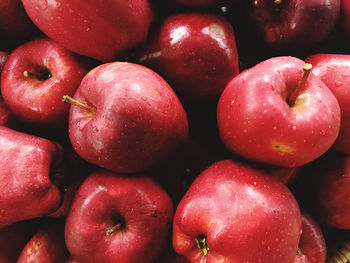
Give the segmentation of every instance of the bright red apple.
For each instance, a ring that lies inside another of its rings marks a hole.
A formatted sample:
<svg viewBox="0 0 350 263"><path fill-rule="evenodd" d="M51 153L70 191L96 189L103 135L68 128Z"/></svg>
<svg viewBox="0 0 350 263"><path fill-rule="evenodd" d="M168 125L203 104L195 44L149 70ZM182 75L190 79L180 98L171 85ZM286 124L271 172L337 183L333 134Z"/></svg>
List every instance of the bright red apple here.
<svg viewBox="0 0 350 263"><path fill-rule="evenodd" d="M68 259L69 255L68 251L65 245L64 234L64 221L54 221L42 225L38 232L31 238L23 249L16 263L36 263L40 262L44 263L62 263Z"/></svg>
<svg viewBox="0 0 350 263"><path fill-rule="evenodd" d="M164 190L149 178L144 176L137 176L129 177L105 171L100 171L92 174L85 180L78 190L66 222L65 233L65 238L68 249L73 257L79 262L89 263L102 262L137 263L141 262L152 263L163 251L170 237L173 212L173 206L170 198Z"/></svg>
<svg viewBox="0 0 350 263"><path fill-rule="evenodd" d="M276 263L292 263L298 249L298 245L301 232L301 218L298 204L289 189L282 183L246 165L230 160L215 162L198 176L188 190L178 206L174 217L173 228L173 245L176 252L187 257L192 263L207 262L243 263L247 262Z"/></svg>
<svg viewBox="0 0 350 263"><path fill-rule="evenodd" d="M233 27L223 18L217 15L198 13L187 13L185 14L177 14L168 16L154 32L152 38L141 51L139 55L139 62L153 69L169 82L172 87L182 100L186 100L187 104L193 109L198 104L217 103L217 100L228 82L239 73L238 57Z"/></svg>
<svg viewBox="0 0 350 263"><path fill-rule="evenodd" d="M306 212L302 210L302 218L301 216L302 224L302 232L299 243L299 249L296 257L293 263L324 263L326 259L326 254L327 250L325 240L321 229L316 221Z"/></svg>
<svg viewBox="0 0 350 263"><path fill-rule="evenodd" d="M153 13L149 0L126 0L122 1L106 0L98 0L87 2L83 0L74 1L60 0L51 1L21 0L28 14L34 23L50 38L56 41L66 48L77 53L103 61L111 61L118 57L122 56L127 50L137 46L146 41L149 28L153 19Z"/></svg>
<svg viewBox="0 0 350 263"><path fill-rule="evenodd" d="M84 159L103 168L118 172L132 173L147 169L153 166L187 139L188 133L188 126L186 114L178 98L166 81L153 71L141 65L124 62L115 62L101 65L89 72L84 78L74 96L75 101L66 97L67 101L74 103L70 108L69 135L72 144L77 153Z"/></svg>
<svg viewBox="0 0 350 263"><path fill-rule="evenodd" d="M226 87L220 98L217 109L218 129L223 142L229 150L248 159L260 162L282 166L294 167L303 165L317 158L327 151L333 144L338 136L340 124L340 108L336 98L323 82L310 71L311 65L297 58L285 56L270 58L243 72L232 80Z"/></svg>
<svg viewBox="0 0 350 263"><path fill-rule="evenodd" d="M273 48L306 48L322 42L330 33L338 20L340 11L340 0L253 0L249 0L249 7L247 11L253 24L264 43Z"/></svg>
<svg viewBox="0 0 350 263"><path fill-rule="evenodd" d="M0 126L2 126L11 127L14 117L12 113L4 101L1 95L0 96Z"/></svg>
<svg viewBox="0 0 350 263"><path fill-rule="evenodd" d="M338 54L316 54L305 59L304 61L313 65L312 73L319 77L323 81L336 97L339 103L341 110L341 123L338 137L333 146L333 149L342 152L346 154L350 154L350 101L350 55Z"/></svg>
<svg viewBox="0 0 350 263"><path fill-rule="evenodd" d="M67 123L68 117L69 106L64 104L61 100L63 95L69 95L73 96L82 79L88 71L88 67L78 59L78 57L55 42L49 39L43 38L33 40L22 45L17 48L12 52L6 62L1 75L1 92L5 102L13 113L19 118L31 124L38 124L44 126L59 126Z"/></svg>
<svg viewBox="0 0 350 263"><path fill-rule="evenodd" d="M3 126L0 126L0 157L0 185L1 189L0 196L0 228L4 227L16 222L23 220L47 215L57 209L61 202L62 196L59 188L55 185L55 181L65 175L62 171L62 147L57 143L52 142L46 139L15 131Z"/></svg>

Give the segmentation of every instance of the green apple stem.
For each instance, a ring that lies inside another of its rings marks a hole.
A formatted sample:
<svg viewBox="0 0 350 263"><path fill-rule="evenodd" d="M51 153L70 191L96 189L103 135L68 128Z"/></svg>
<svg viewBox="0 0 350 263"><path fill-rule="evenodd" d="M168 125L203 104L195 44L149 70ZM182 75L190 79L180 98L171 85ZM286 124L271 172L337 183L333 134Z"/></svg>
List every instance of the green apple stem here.
<svg viewBox="0 0 350 263"><path fill-rule="evenodd" d="M298 248L296 254L297 256L301 254L302 253L300 248Z"/></svg>
<svg viewBox="0 0 350 263"><path fill-rule="evenodd" d="M288 103L291 107L294 106L297 98L302 92L305 88L307 80L311 72L312 66L311 64L305 63L303 66L303 76L298 86L288 99Z"/></svg>
<svg viewBox="0 0 350 263"><path fill-rule="evenodd" d="M116 225L112 227L108 227L106 230L106 234L109 235L110 235L118 230L123 226L121 225L123 224L120 223L116 224Z"/></svg>
<svg viewBox="0 0 350 263"><path fill-rule="evenodd" d="M201 249L204 255L205 256L206 256L209 250L210 250L208 246L207 247L206 236L201 236L196 238L195 237L195 241L197 245L198 249Z"/></svg>
<svg viewBox="0 0 350 263"><path fill-rule="evenodd" d="M69 103L75 106L77 106L83 109L90 111L95 111L95 107L82 103L78 101L67 95L65 95L62 97L62 101L66 103Z"/></svg>

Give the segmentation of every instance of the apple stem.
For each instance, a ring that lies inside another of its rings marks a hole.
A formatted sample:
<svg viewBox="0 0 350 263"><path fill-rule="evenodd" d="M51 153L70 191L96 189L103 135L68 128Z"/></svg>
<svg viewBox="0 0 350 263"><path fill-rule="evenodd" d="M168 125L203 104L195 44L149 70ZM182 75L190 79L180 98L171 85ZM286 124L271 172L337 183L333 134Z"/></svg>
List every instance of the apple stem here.
<svg viewBox="0 0 350 263"><path fill-rule="evenodd" d="M298 86L291 96L289 97L288 104L292 106L294 105L296 100L297 96L299 96L301 92L302 92L305 87L306 82L311 72L312 66L311 64L307 63L306 62L303 66L303 75L302 79L299 84Z"/></svg>
<svg viewBox="0 0 350 263"><path fill-rule="evenodd" d="M208 251L210 250L208 246L207 247L206 237L204 236L199 237L195 238L195 241L197 245L198 249L202 249L204 256L207 256Z"/></svg>
<svg viewBox="0 0 350 263"><path fill-rule="evenodd" d="M49 78L52 76L48 75L50 76L45 76L43 73L35 71L29 71L25 70L23 73L24 76L27 77L34 77L40 80L44 80Z"/></svg>
<svg viewBox="0 0 350 263"><path fill-rule="evenodd" d="M123 224L120 223L116 224L116 225L112 227L108 227L106 230L106 234L109 235L110 235L120 229L122 225Z"/></svg>
<svg viewBox="0 0 350 263"><path fill-rule="evenodd" d="M78 101L67 95L65 95L62 97L62 101L66 103L69 103L75 106L77 106L83 109L89 110L90 111L94 111L95 109L95 107L82 103Z"/></svg>
<svg viewBox="0 0 350 263"><path fill-rule="evenodd" d="M302 253L300 248L298 248L296 254L297 256L301 254Z"/></svg>

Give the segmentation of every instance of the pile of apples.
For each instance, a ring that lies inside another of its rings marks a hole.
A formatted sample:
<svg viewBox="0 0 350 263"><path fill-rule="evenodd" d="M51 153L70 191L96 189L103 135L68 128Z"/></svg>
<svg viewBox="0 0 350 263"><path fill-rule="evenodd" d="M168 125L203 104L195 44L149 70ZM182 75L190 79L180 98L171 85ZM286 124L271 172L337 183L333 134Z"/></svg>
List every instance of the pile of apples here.
<svg viewBox="0 0 350 263"><path fill-rule="evenodd" d="M350 261L350 0L93 0L1 0L0 8L0 262L85 263L316 263L346 263Z"/></svg>

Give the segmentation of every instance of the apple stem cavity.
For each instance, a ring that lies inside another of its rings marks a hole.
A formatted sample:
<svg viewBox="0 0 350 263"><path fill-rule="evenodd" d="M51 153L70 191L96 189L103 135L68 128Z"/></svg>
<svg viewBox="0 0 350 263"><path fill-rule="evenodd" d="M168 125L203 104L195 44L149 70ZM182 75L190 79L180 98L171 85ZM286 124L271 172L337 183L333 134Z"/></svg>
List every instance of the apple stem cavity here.
<svg viewBox="0 0 350 263"><path fill-rule="evenodd" d="M83 109L90 111L95 111L95 107L82 103L78 101L67 95L65 95L62 97L62 101L66 103L69 103L75 106L77 106Z"/></svg>
<svg viewBox="0 0 350 263"><path fill-rule="evenodd" d="M44 81L52 77L51 73L48 69L44 68L41 69L37 71L33 71L25 70L23 73L24 76L26 77L30 77L35 78L41 81Z"/></svg>
<svg viewBox="0 0 350 263"><path fill-rule="evenodd" d="M207 247L206 236L200 236L196 238L195 237L195 241L197 245L198 249L201 249L205 257L206 256L207 256L208 251L210 250L208 246Z"/></svg>
<svg viewBox="0 0 350 263"><path fill-rule="evenodd" d="M108 235L108 236L112 234L120 229L121 229L122 225L123 224L120 223L116 224L116 225L112 227L108 227L106 230L106 235Z"/></svg>
<svg viewBox="0 0 350 263"><path fill-rule="evenodd" d="M311 72L312 66L311 64L307 63L306 62L303 66L303 76L298 86L288 99L288 103L290 106L291 107L295 106L296 100L297 98L302 92L305 88L306 83L309 76Z"/></svg>

